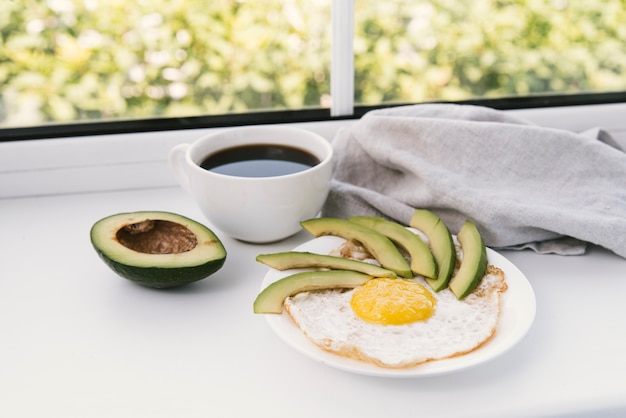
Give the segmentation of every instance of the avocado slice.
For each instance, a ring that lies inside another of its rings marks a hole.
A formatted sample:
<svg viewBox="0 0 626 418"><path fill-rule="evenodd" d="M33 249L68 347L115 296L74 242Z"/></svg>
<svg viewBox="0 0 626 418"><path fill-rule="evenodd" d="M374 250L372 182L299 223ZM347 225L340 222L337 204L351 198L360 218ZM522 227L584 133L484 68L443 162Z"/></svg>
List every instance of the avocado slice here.
<svg viewBox="0 0 626 418"><path fill-rule="evenodd" d="M431 250L437 264L438 271L436 279L426 278L427 282L436 293L447 287L455 268L456 260L456 249L451 235L448 229L444 223L437 215L430 211L425 209L416 209L409 223L410 226L419 229L428 236Z"/></svg>
<svg viewBox="0 0 626 418"><path fill-rule="evenodd" d="M256 257L257 261L278 270L285 270L295 268L323 268L335 270L351 270L367 274L376 277L382 277L397 278L396 272L382 268L370 263L335 256L318 254L306 252L289 251L291 252L283 252L267 254L261 254Z"/></svg>
<svg viewBox="0 0 626 418"><path fill-rule="evenodd" d="M410 257L410 266L412 271L416 274L431 278L437 278L437 265L431 251L420 237L403 226L395 222L387 220L381 217L367 216L356 216L348 218L348 220L371 228L388 237L389 239L408 253Z"/></svg>
<svg viewBox="0 0 626 418"><path fill-rule="evenodd" d="M272 313L281 314L284 301L287 297L305 291L318 290L336 288L353 288L363 284L373 277L359 272L343 270L329 270L327 271L310 271L298 273L290 275L270 284L259 293L253 304L254 313L265 314Z"/></svg>
<svg viewBox="0 0 626 418"><path fill-rule="evenodd" d="M459 242L463 251L463 257L461 261L459 269L449 283L449 287L458 299L463 299L468 295L477 287L484 276L487 268L487 260L486 247L482 238L475 224L468 219L462 226L457 236Z"/></svg>
<svg viewBox="0 0 626 418"><path fill-rule="evenodd" d="M226 260L226 250L217 236L207 227L186 217L174 213L154 211L143 211L113 214L98 221L92 226L90 233L91 242L99 257L118 275L142 285L154 288L166 288L183 285L206 278L221 268Z"/></svg>
<svg viewBox="0 0 626 418"><path fill-rule="evenodd" d="M406 278L412 278L413 274L408 263L393 242L383 235L372 229L347 220L334 218L314 218L300 222L303 228L316 237L324 235L336 235L347 239L359 241L376 260L380 263L382 267L395 272L399 275Z"/></svg>

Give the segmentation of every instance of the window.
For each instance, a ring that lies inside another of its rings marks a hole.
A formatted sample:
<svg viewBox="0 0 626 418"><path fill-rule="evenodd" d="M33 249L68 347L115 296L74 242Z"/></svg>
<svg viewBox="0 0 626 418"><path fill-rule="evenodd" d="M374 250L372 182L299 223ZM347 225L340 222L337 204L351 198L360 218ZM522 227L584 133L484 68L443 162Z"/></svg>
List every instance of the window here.
<svg viewBox="0 0 626 418"><path fill-rule="evenodd" d="M324 106L329 96L330 3L312 0L300 1L272 0L268 1L144 0L14 0L3 3L2 24L4 47L0 52L0 89L3 126L21 126L79 121L191 116L242 112L265 109L295 109Z"/></svg>
<svg viewBox="0 0 626 418"><path fill-rule="evenodd" d="M455 101L484 98L518 97L553 94L604 93L626 90L626 28L623 24L626 18L626 2L610 0L586 1L558 0L473 0L391 1L359 0L356 5L355 68L357 103L371 105L388 102L419 102L435 100Z"/></svg>
<svg viewBox="0 0 626 418"><path fill-rule="evenodd" d="M179 0L11 0L0 3L0 139L110 131L147 130L305 118L355 117L368 108L393 104L435 101L474 101L501 106L511 102L516 106L552 103L624 101L626 86L626 10L623 0L580 1L538 0L296 0Z"/></svg>

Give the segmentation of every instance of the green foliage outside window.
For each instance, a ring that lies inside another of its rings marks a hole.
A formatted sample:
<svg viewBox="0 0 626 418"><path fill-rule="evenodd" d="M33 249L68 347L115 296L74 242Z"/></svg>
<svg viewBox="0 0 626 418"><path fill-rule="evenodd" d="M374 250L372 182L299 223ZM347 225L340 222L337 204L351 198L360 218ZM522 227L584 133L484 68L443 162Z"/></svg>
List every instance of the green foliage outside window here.
<svg viewBox="0 0 626 418"><path fill-rule="evenodd" d="M97 119L116 119L181 116L235 112L264 108L299 108L319 104L321 95L329 92L328 66L330 7L313 1L307 6L314 10L303 10L298 3L273 0L260 2L188 0L47 0L9 0L0 2L0 121L5 120L5 124L26 124Z"/></svg>
<svg viewBox="0 0 626 418"><path fill-rule="evenodd" d="M470 0L397 1L392 8L387 2L357 1L356 88L358 102L372 104L389 101L459 100L484 97L524 96L533 94L626 91L626 24L626 0Z"/></svg>
<svg viewBox="0 0 626 418"><path fill-rule="evenodd" d="M215 0L7 0L0 2L0 126L24 126L53 122L185 116L286 108L328 107L330 98L331 20L330 1L308 0ZM369 104L527 95L555 92L598 92L626 90L626 0L401 0L395 1L355 0L355 102Z"/></svg>

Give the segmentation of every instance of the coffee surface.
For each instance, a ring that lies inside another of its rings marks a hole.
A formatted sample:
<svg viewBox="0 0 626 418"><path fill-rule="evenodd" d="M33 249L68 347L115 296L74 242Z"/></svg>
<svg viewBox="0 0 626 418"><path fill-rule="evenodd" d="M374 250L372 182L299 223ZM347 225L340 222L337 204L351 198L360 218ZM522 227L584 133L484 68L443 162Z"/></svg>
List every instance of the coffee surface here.
<svg viewBox="0 0 626 418"><path fill-rule="evenodd" d="M301 149L288 146L269 144L254 144L223 149L206 157L200 165L204 169L221 174L240 177L269 177L286 175L303 171L320 163L319 159L313 155Z"/></svg>

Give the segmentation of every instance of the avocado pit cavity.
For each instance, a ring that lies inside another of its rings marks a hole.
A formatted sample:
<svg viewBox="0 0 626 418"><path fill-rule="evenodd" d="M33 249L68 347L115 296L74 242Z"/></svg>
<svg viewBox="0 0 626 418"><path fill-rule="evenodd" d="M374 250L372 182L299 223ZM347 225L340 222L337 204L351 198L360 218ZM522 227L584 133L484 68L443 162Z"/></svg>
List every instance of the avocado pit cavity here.
<svg viewBox="0 0 626 418"><path fill-rule="evenodd" d="M198 242L196 235L186 227L180 224L165 220L155 220L149 219L136 223L126 225L118 230L116 237L120 244L132 250L146 254L174 254L183 253L192 250L197 246Z"/></svg>

